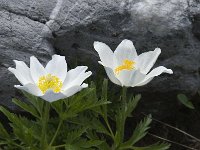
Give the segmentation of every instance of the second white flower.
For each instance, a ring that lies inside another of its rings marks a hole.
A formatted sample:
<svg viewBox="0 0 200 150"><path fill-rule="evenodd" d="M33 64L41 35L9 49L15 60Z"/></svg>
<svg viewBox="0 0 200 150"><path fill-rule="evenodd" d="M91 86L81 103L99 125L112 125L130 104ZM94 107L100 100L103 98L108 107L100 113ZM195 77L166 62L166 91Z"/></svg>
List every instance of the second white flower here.
<svg viewBox="0 0 200 150"><path fill-rule="evenodd" d="M121 86L131 87L140 86L144 85L150 82L154 77L159 75L162 73L167 73L171 74L174 72L170 69L168 69L163 66L160 66L150 71L157 59L161 52L161 48L157 48L153 51L146 52L139 55L137 55L137 53L132 41L124 39L118 46L114 52L110 49L110 47L105 44L101 42L94 42L94 47L95 49L98 53L101 61L98 62L102 65L103 65L110 80L114 83Z"/></svg>

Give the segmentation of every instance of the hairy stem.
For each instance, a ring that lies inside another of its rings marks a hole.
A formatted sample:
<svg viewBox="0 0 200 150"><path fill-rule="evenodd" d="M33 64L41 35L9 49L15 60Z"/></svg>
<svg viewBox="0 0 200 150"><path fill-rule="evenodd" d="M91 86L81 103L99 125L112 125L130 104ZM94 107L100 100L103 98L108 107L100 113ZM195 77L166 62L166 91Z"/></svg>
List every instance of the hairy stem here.
<svg viewBox="0 0 200 150"><path fill-rule="evenodd" d="M41 119L42 124L42 128L41 143L41 148L44 150L46 149L47 145L47 136L46 138L47 134L46 136L47 125L49 118L49 113L50 105L47 101L45 104L43 113Z"/></svg>
<svg viewBox="0 0 200 150"><path fill-rule="evenodd" d="M124 137L124 133L125 123L126 119L125 112L127 108L127 99L126 101L127 95L126 97L127 92L127 88L125 87L123 87L122 92L122 105L123 109L122 116L123 118L122 119L121 134L121 142L123 142Z"/></svg>
<svg viewBox="0 0 200 150"><path fill-rule="evenodd" d="M55 140L62 125L63 121L62 118L59 122L57 129L49 145L51 146Z"/></svg>

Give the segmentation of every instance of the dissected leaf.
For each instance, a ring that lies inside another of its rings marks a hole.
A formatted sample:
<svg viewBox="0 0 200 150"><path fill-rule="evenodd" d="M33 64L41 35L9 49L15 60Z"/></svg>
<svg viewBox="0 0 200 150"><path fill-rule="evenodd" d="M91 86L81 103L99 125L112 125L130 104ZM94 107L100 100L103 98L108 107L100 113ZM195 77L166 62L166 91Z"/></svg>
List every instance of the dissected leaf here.
<svg viewBox="0 0 200 150"><path fill-rule="evenodd" d="M148 115L145 119L144 117L144 120L139 123L136 127L133 133L133 134L129 140L121 145L121 147L129 147L133 145L141 139L147 134L147 131L150 127L149 126L152 121L151 116L152 115Z"/></svg>
<svg viewBox="0 0 200 150"><path fill-rule="evenodd" d="M8 133L1 123L0 124L0 138L5 139L11 138L10 137Z"/></svg>
<svg viewBox="0 0 200 150"><path fill-rule="evenodd" d="M14 99L11 101L23 109L27 112L28 112L34 116L38 118L39 118L39 115L36 109L32 106L31 105L16 99Z"/></svg>
<svg viewBox="0 0 200 150"><path fill-rule="evenodd" d="M129 100L127 104L126 116L131 116L131 114L136 107L138 103L141 98L141 95L139 94Z"/></svg>

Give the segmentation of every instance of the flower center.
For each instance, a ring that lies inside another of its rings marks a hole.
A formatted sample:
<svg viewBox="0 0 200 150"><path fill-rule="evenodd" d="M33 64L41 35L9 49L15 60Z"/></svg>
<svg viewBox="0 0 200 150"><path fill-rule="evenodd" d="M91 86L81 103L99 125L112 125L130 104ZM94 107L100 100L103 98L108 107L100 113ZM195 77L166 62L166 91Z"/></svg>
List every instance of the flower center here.
<svg viewBox="0 0 200 150"><path fill-rule="evenodd" d="M126 59L124 60L123 61L122 65L119 66L115 68L115 73L118 74L123 70L131 70L135 68L134 65L136 62L135 62L131 60Z"/></svg>
<svg viewBox="0 0 200 150"><path fill-rule="evenodd" d="M42 92L43 94L49 89L53 90L53 92L58 93L60 92L63 84L61 80L56 76L50 75L52 74L46 74L48 75L41 76L38 81L38 86Z"/></svg>

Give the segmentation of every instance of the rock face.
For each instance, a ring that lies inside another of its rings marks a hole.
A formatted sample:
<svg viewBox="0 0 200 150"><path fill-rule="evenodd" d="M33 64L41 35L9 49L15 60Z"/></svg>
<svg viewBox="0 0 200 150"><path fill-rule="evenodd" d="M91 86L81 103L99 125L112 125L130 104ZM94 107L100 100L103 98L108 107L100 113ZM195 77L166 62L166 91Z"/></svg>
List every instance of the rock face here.
<svg viewBox="0 0 200 150"><path fill-rule="evenodd" d="M38 57L41 61L45 63L53 53L65 55L68 63L76 60L84 65L89 62L94 65L90 65L95 68L100 67L97 63L98 57L93 48L93 41L99 41L106 43L114 50L119 43L125 38L132 40L139 54L143 52L153 50L158 46L163 50L156 64L157 65L163 65L174 70L174 75L163 75L155 79L149 84L143 87L133 89L144 94L157 93L168 95L180 92L186 92L193 94L199 89L200 85L200 2L197 0L108 0L93 0L89 1L83 0L37 0L33 1L21 0L0 0L0 79L1 83L0 90L0 104L5 105L13 109L15 109L11 102L11 97L16 97L16 91L12 86L18 83L13 75L6 70L10 66L14 66L13 59L22 60L28 62L31 55Z"/></svg>

